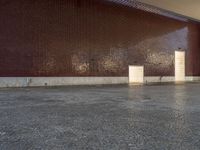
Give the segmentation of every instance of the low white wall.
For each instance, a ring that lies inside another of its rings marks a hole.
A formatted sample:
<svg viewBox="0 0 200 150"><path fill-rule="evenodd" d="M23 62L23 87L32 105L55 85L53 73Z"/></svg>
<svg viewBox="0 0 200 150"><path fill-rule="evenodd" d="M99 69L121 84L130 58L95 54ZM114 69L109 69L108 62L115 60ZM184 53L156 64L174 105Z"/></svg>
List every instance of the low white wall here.
<svg viewBox="0 0 200 150"><path fill-rule="evenodd" d="M158 76L152 76L150 77L144 77L144 83L152 83L167 82L175 82L175 77L173 76L162 76L164 77ZM200 81L200 77L194 76L186 76L185 78L185 82L191 82Z"/></svg>
<svg viewBox="0 0 200 150"><path fill-rule="evenodd" d="M144 77L144 83L152 83L167 82L174 82L175 81L175 77L171 76L162 76L164 77L160 76L153 76L149 77L148 76Z"/></svg>
<svg viewBox="0 0 200 150"><path fill-rule="evenodd" d="M71 85L86 85L105 84L121 84L128 83L128 77L0 77L0 87L23 87L46 86L54 86Z"/></svg>
<svg viewBox="0 0 200 150"><path fill-rule="evenodd" d="M187 76L186 79L186 81L192 81L190 82L195 81L200 81L200 77L194 76Z"/></svg>
<svg viewBox="0 0 200 150"><path fill-rule="evenodd" d="M55 86L74 85L88 85L107 84L128 84L129 82L129 78L127 77L0 77L0 87L25 87L44 86ZM169 82L173 82L175 81L175 77L171 76L165 76L163 77L156 76L152 77L144 77L144 84L146 83L150 83ZM188 76L186 78L186 82L199 81L200 81L200 77L196 77Z"/></svg>

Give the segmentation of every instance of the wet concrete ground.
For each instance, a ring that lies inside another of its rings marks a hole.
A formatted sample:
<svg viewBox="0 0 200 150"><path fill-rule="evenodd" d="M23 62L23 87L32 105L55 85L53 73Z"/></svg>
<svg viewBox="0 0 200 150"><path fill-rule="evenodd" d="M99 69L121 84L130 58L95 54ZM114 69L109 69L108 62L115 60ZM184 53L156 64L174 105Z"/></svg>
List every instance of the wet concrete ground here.
<svg viewBox="0 0 200 150"><path fill-rule="evenodd" d="M124 150L128 149L135 150L163 150L167 149L186 150L191 150L200 149L200 84L187 84L178 86L170 85L138 86L131 87L123 85L117 86L92 86L68 87L46 88L33 88L11 89L0 89L0 150L26 150L39 149L60 150L65 149L82 150L99 149L112 150Z"/></svg>

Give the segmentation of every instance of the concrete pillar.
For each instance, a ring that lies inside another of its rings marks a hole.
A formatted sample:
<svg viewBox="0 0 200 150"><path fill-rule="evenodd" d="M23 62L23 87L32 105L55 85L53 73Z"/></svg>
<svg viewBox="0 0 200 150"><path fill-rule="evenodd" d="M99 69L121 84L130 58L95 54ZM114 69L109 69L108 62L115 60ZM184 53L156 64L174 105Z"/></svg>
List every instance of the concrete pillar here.
<svg viewBox="0 0 200 150"><path fill-rule="evenodd" d="M143 84L144 80L144 66L129 66L129 83L132 84Z"/></svg>
<svg viewBox="0 0 200 150"><path fill-rule="evenodd" d="M175 82L184 82L185 80L185 51L175 51Z"/></svg>

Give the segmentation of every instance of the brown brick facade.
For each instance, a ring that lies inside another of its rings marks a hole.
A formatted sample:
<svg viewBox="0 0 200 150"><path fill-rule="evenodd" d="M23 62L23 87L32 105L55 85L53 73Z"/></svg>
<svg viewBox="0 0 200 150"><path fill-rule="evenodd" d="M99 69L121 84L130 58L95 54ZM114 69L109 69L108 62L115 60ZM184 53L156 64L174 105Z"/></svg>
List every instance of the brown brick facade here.
<svg viewBox="0 0 200 150"><path fill-rule="evenodd" d="M186 75L191 76L200 76L200 29L197 23L189 21L181 21L125 6L108 2L103 2L99 0L19 0L4 2L0 5L0 76L94 76L128 76L128 65L145 65L145 76L174 76L174 51L180 48L186 50Z"/></svg>

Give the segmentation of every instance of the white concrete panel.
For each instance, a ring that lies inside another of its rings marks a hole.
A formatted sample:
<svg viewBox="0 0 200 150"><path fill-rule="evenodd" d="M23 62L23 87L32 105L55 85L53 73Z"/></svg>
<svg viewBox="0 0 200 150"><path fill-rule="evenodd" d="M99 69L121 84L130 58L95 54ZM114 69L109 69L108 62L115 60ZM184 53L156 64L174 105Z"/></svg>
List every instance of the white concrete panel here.
<svg viewBox="0 0 200 150"><path fill-rule="evenodd" d="M26 87L45 86L56 86L75 85L88 85L107 84L125 84L129 83L129 78L127 77L0 77L0 87ZM159 76L145 76L144 79L145 83L149 83L170 82L174 82L175 78L174 80L175 77L171 76L163 76L162 78ZM186 79L187 82L200 81L200 77L187 76Z"/></svg>
<svg viewBox="0 0 200 150"><path fill-rule="evenodd" d="M175 51L175 81L178 82L184 82L185 80L185 52L183 51Z"/></svg>
<svg viewBox="0 0 200 150"><path fill-rule="evenodd" d="M191 82L200 81L200 77L198 76L186 76L186 80L187 82Z"/></svg>
<svg viewBox="0 0 200 150"><path fill-rule="evenodd" d="M128 77L0 77L0 87L26 87L45 86L57 86L74 85L89 85L108 84L124 84L128 83Z"/></svg>
<svg viewBox="0 0 200 150"><path fill-rule="evenodd" d="M144 83L161 83L170 82L174 82L175 78L174 76L145 76L144 79Z"/></svg>
<svg viewBox="0 0 200 150"><path fill-rule="evenodd" d="M129 83L143 83L144 81L144 66L129 66Z"/></svg>

